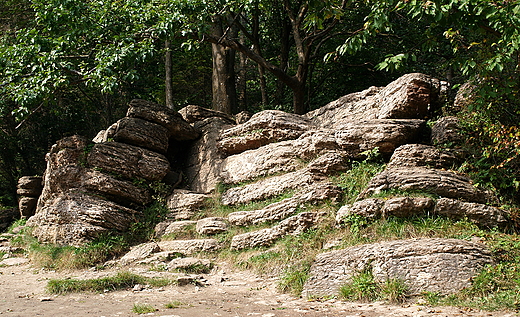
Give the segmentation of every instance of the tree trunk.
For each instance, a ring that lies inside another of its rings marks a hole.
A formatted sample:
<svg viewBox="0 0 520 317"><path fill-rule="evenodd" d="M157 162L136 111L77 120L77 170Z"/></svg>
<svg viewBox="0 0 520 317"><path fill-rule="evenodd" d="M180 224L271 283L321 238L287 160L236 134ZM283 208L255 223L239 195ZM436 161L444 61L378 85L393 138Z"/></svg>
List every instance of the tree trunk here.
<svg viewBox="0 0 520 317"><path fill-rule="evenodd" d="M235 62L235 50L232 49L218 43L212 43L212 56L213 62L212 85L212 90L213 94L212 105L213 109L230 114L236 113L237 107L234 64ZM213 20L212 35L217 38L222 38L224 35L221 18L216 16Z"/></svg>
<svg viewBox="0 0 520 317"><path fill-rule="evenodd" d="M165 104L167 108L174 109L173 100L173 96L172 73L172 59L171 46L171 42L168 38L165 42L165 98Z"/></svg>

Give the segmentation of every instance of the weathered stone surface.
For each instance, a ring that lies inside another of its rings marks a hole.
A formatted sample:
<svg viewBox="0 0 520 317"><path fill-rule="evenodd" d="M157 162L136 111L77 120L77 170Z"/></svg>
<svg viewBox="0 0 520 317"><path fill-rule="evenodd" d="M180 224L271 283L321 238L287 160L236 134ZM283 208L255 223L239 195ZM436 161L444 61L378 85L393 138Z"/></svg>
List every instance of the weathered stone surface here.
<svg viewBox="0 0 520 317"><path fill-rule="evenodd" d="M287 140L295 139L305 132L315 127L307 119L298 115L276 110L265 110L254 115L246 123L224 130L218 143L219 150L228 155L236 154L248 150L255 149L267 144Z"/></svg>
<svg viewBox="0 0 520 317"><path fill-rule="evenodd" d="M68 192L54 195L54 198L45 200L39 207L37 213L28 220L27 225L34 226L33 233L38 239L41 242L74 245L78 246L95 238L101 234L113 230L122 232L126 230L134 220L136 211L116 204L98 197L78 192Z"/></svg>
<svg viewBox="0 0 520 317"><path fill-rule="evenodd" d="M106 130L102 130L98 132L98 133L92 140L93 143L103 143L113 141L113 138L118 128L118 123L116 122L109 126Z"/></svg>
<svg viewBox="0 0 520 317"><path fill-rule="evenodd" d="M199 137L199 132L194 129L179 113L165 106L152 102L139 99L135 99L130 102L127 113L127 117L143 119L160 125L168 129L170 133L170 137L178 141L193 140Z"/></svg>
<svg viewBox="0 0 520 317"><path fill-rule="evenodd" d="M459 163L459 158L456 152L449 150L438 149L432 146L417 144L407 144L401 146L395 150L386 168L390 168L398 166L403 167L409 166L407 167L427 166L437 168L451 168Z"/></svg>
<svg viewBox="0 0 520 317"><path fill-rule="evenodd" d="M170 261L167 265L167 269L171 271L189 271L195 268L199 271L203 271L208 272L212 269L213 266L210 260L206 259L197 258L191 257L187 257L185 258L177 258ZM198 271L193 273L199 273Z"/></svg>
<svg viewBox="0 0 520 317"><path fill-rule="evenodd" d="M157 224L155 228L155 236L159 238L160 237L173 234L183 234L186 230L191 229L195 229L197 222L198 221L183 220L179 221L165 221Z"/></svg>
<svg viewBox="0 0 520 317"><path fill-rule="evenodd" d="M208 217L197 221L196 225L196 229L197 233L205 235L213 235L219 233L221 233L227 231L227 225L224 218L218 217Z"/></svg>
<svg viewBox="0 0 520 317"><path fill-rule="evenodd" d="M223 112L222 112L193 105L189 105L179 110L179 112L186 121L190 123L194 123L198 121L202 121L206 119L216 117L221 118L227 121L226 124L235 124L233 117Z"/></svg>
<svg viewBox="0 0 520 317"><path fill-rule="evenodd" d="M36 210L36 207L38 202L38 198L36 197L20 197L18 200L18 207L20 214L21 218L28 218L34 215Z"/></svg>
<svg viewBox="0 0 520 317"><path fill-rule="evenodd" d="M142 119L125 117L117 121L117 130L113 136L113 140L141 147L163 154L167 152L169 138L170 134L168 129L158 124L147 121Z"/></svg>
<svg viewBox="0 0 520 317"><path fill-rule="evenodd" d="M488 228L505 227L509 222L506 213L501 209L486 205L477 203L462 202L458 200L445 198L441 198L436 202L434 213L445 216L455 220L458 220L466 218L479 226Z"/></svg>
<svg viewBox="0 0 520 317"><path fill-rule="evenodd" d="M398 167L388 169L376 175L369 183L364 191L359 196L359 198L367 198L372 194L391 189L410 190L420 190L436 194L443 197L461 199L472 202L479 202L483 203L487 201L489 197L488 193L474 186L469 178L450 171L420 167Z"/></svg>
<svg viewBox="0 0 520 317"><path fill-rule="evenodd" d="M191 191L180 189L175 189L171 195L167 197L166 203L171 213L169 217L176 219L189 219L194 213L205 205L210 196L205 194L196 193Z"/></svg>
<svg viewBox="0 0 520 317"><path fill-rule="evenodd" d="M292 141L285 141L277 143L269 144L256 149L247 151L225 158L222 164L222 170L221 175L224 183L235 184L255 179L259 177L271 175L283 172L291 172L303 167L303 163L296 152L296 149Z"/></svg>
<svg viewBox="0 0 520 317"><path fill-rule="evenodd" d="M152 198L150 192L146 189L135 185L131 182L117 179L116 178L98 171L87 169L82 169L80 181L77 188L84 189L88 192L95 194L100 194L115 202L125 205L130 206L133 204L140 205L144 205L150 203Z"/></svg>
<svg viewBox="0 0 520 317"><path fill-rule="evenodd" d="M305 285L303 294L307 296L326 296L337 295L340 287L351 280L352 276L365 269L371 270L376 281L383 282L388 279L401 279L408 287L411 295L418 295L424 291L448 294L455 292L471 285L471 279L485 266L493 263L491 252L486 249L484 245L467 241L454 239L414 239L408 240L391 241L352 247L345 249L319 254L310 271L310 276Z"/></svg>
<svg viewBox="0 0 520 317"><path fill-rule="evenodd" d="M460 120L456 117L443 117L436 121L432 128L431 137L431 142L434 144L441 144L450 142L455 143L460 143L463 138L460 124Z"/></svg>
<svg viewBox="0 0 520 317"><path fill-rule="evenodd" d="M29 260L28 258L16 257L11 257L13 258L2 259L4 260L0 261L0 266L14 266L21 265L25 264L29 262Z"/></svg>
<svg viewBox="0 0 520 317"><path fill-rule="evenodd" d="M201 131L201 137L194 142L186 154L186 159L185 163L186 167L183 171L186 177L189 189L201 193L208 193L214 190L216 185L221 181L221 167L223 159L223 155L217 148L216 144L222 130L229 127L229 123L224 118L214 117L202 121L198 121L194 126Z"/></svg>
<svg viewBox="0 0 520 317"><path fill-rule="evenodd" d="M235 115L235 119L237 124L242 124L247 122L252 116L252 115L250 112L246 111L241 111L241 112Z"/></svg>
<svg viewBox="0 0 520 317"><path fill-rule="evenodd" d="M243 204L268 198L280 195L289 190L297 188L301 188L323 180L325 177L321 175L314 174L304 169L298 171L278 176L274 176L248 185L229 189L222 194L221 201L222 205L232 205Z"/></svg>
<svg viewBox="0 0 520 317"><path fill-rule="evenodd" d="M298 209L300 207L307 203L314 203L326 200L336 201L341 197L342 193L340 189L328 182L312 184L306 188L289 198L283 199L282 201L271 204L263 209L250 211L241 211L230 213L228 216L228 220L232 225L242 226L261 223L278 221L286 218L295 213Z"/></svg>
<svg viewBox="0 0 520 317"><path fill-rule="evenodd" d="M136 178L145 179L151 181L157 181L163 179L170 169L170 165L167 159L164 155L139 147L117 142L108 142L106 143L99 143L93 146L87 157L87 162L94 167L100 168L104 171L110 172L131 180Z"/></svg>
<svg viewBox="0 0 520 317"><path fill-rule="evenodd" d="M414 73L402 76L384 88L380 88L372 87L364 91L347 95L320 108L305 115L313 120L311 121L321 127L333 129L342 124L349 121L376 119L424 119L431 107L436 105L440 89L440 81L423 74Z"/></svg>
<svg viewBox="0 0 520 317"><path fill-rule="evenodd" d="M40 195L43 188L43 184L42 177L38 176L25 176L18 179L17 190L17 194L22 196L37 197Z"/></svg>
<svg viewBox="0 0 520 317"><path fill-rule="evenodd" d="M196 239L194 240L180 240L162 241L158 243L162 251L172 251L180 253L186 255L190 255L198 252L207 251L214 251L220 248L218 241L214 239Z"/></svg>
<svg viewBox="0 0 520 317"><path fill-rule="evenodd" d="M121 265L127 265L131 263L139 261L144 259L155 253L160 251L158 244L154 242L148 242L150 243L145 243L138 245L134 247L127 253L118 260Z"/></svg>
<svg viewBox="0 0 520 317"><path fill-rule="evenodd" d="M287 235L298 235L313 226L321 215L320 213L308 212L304 212L283 220L277 225L273 227L237 235L232 238L231 245L231 250L238 250L262 246L269 246L276 240Z"/></svg>
<svg viewBox="0 0 520 317"><path fill-rule="evenodd" d="M409 217L424 213L431 210L434 206L434 202L431 198L425 197L394 197L396 198L385 199L371 198L355 202L354 204L341 207L336 214L336 223L342 223L345 217L351 215L357 215L369 218L378 218L391 216L398 217Z"/></svg>

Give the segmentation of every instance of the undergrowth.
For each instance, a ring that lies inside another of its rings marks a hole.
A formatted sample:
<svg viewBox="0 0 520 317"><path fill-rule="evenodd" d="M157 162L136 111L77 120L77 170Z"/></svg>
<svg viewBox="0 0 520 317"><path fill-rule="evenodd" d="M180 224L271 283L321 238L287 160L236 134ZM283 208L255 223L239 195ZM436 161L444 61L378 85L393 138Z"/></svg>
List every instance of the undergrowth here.
<svg viewBox="0 0 520 317"><path fill-rule="evenodd" d="M174 281L164 278L154 278L146 277L128 272L121 272L114 276L92 279L87 279L83 280L77 279L53 279L48 282L46 287L46 291L52 294L62 294L82 292L99 292L112 291L133 288L136 284L149 285L155 287L163 287L174 283Z"/></svg>

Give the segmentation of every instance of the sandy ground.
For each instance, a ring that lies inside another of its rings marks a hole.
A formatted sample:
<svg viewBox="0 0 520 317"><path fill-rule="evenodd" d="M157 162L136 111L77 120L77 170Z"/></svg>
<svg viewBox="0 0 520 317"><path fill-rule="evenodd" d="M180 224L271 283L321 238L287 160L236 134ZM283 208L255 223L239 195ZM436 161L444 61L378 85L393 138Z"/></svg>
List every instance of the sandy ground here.
<svg viewBox="0 0 520 317"><path fill-rule="evenodd" d="M164 276L173 273L163 272L150 272L143 268L123 268L98 271L91 270L68 272L57 272L33 269L28 263L21 265L0 267L0 314L11 317L48 316L54 317L65 316L139 316L131 311L135 304L147 304L157 308L155 312L142 315L144 316L195 317L218 316L301 317L363 316L367 317L384 316L408 316L412 317L433 316L439 317L466 316L517 316L510 312L485 312L448 307L430 307L414 304L396 306L383 303L349 303L333 300L323 302L309 301L278 293L275 280L265 280L248 272L239 272L225 269L221 266L210 275L204 276L207 285L203 287L192 285L157 288L146 287L141 290L131 290L107 292L101 294L85 293L65 295L50 295L44 291L49 279L60 278L94 278L117 274L117 270L129 270L140 274L154 276ZM166 308L165 304L175 301L182 303L178 308Z"/></svg>

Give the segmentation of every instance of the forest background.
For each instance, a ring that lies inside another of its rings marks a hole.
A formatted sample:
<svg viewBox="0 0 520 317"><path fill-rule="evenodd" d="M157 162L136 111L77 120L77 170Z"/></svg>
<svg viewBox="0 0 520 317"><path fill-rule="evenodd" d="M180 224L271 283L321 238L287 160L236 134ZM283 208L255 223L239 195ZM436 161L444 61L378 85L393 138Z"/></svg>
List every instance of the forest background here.
<svg viewBox="0 0 520 317"><path fill-rule="evenodd" d="M302 114L349 93L360 91L371 86L383 86L404 73L421 72L449 82L448 105L459 87L468 81L475 85L472 102L460 109L447 106L432 116L457 115L463 119L469 154L461 171L468 173L479 183L500 194L500 203L515 209L520 203L520 29L520 1L462 0L320 0L239 0L235 1L179 0L2 0L0 8L0 207L16 206L16 183L20 176L42 174L45 167L44 155L59 138L75 134L91 137L123 116L130 100L138 98L154 101L177 110L191 103L233 114L246 110L252 113L267 109L277 109Z"/></svg>

